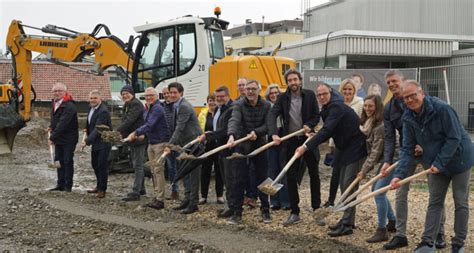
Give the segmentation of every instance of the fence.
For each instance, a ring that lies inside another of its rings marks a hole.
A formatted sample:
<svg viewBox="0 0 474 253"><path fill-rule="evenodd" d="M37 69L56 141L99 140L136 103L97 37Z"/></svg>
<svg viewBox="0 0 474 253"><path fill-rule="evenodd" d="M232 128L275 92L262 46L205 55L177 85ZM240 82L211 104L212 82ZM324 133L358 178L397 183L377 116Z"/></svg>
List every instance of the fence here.
<svg viewBox="0 0 474 253"><path fill-rule="evenodd" d="M474 131L474 63L463 63L465 64L460 64L418 68L418 80L426 92L431 96L435 96L450 102L451 106L455 109L462 123L467 130Z"/></svg>

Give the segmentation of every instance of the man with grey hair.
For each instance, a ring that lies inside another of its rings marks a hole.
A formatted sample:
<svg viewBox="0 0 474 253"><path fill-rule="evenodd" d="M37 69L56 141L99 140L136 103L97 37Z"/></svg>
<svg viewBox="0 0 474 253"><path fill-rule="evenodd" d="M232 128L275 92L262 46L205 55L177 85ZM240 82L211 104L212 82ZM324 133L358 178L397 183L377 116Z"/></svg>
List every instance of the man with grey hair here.
<svg viewBox="0 0 474 253"><path fill-rule="evenodd" d="M397 144L403 145L403 126L402 117L405 107L401 93L401 85L404 79L403 74L397 70L390 70L385 73L384 77L389 91L393 94L389 102L385 105L384 112L384 145L383 164L380 171L384 177L390 174L386 171L395 161L395 157L398 156L396 149ZM396 221L388 220L387 231L396 233L392 240L383 246L385 249L390 250L408 246L408 242L406 234L408 215L408 200L409 184L405 184L396 191ZM444 241L444 226L441 224L437 244L437 248L444 248L446 245ZM407 171L407 175L412 175L416 168L416 163L413 159ZM423 152L419 147L416 151L415 156L420 156ZM399 140L395 139L399 133Z"/></svg>
<svg viewBox="0 0 474 253"><path fill-rule="evenodd" d="M62 191L71 192L73 183L74 165L73 157L75 148L78 141L78 120L76 107L74 102L70 93L67 92L67 87L62 83L57 83L53 85L52 90L53 97L51 115L51 122L48 130L50 133L49 144L55 146L55 160L59 162L61 166L57 170L57 185L49 191Z"/></svg>
<svg viewBox="0 0 474 253"><path fill-rule="evenodd" d="M429 195L428 209L426 214L425 225L422 240L414 252L436 252L434 244L440 225L446 195L451 181L455 209L454 214L454 229L455 235L452 239L452 252L464 252L464 242L468 234L469 202L469 187L471 168L474 162L474 154L471 139L463 127L454 109L446 103L438 98L425 95L419 84L413 80L406 80L402 86L401 94L407 108L402 116L403 124L403 140L398 167L391 182L393 189L401 186L397 183L407 176L415 158L415 146L420 145L424 151L420 161L424 167L430 169L430 173L428 177Z"/></svg>
<svg viewBox="0 0 474 253"><path fill-rule="evenodd" d="M135 140L141 136L146 136L148 140L148 148L147 150L149 161L157 161L159 157L163 154L165 147L164 145L169 139L170 134L168 129L168 125L165 118L165 112L158 100L158 95L154 87L148 87L145 91L145 98L146 102L144 116L144 124L129 135L128 139ZM164 208L165 188L164 167L156 163L151 166L152 175L154 180L155 198L147 206L154 209L159 210Z"/></svg>
<svg viewBox="0 0 474 253"><path fill-rule="evenodd" d="M92 90L89 94L89 104L90 108L88 114L86 124L86 131L87 137L81 144L82 148L88 145L92 145L91 159L92 167L96 177L96 185L94 189L86 191L89 193L95 193L97 198L104 198L107 190L108 172L108 158L111 148L110 143L104 142L102 139L100 134L95 126L102 125L108 126L111 131L112 128L111 117L106 105L102 102L101 93L97 90Z"/></svg>

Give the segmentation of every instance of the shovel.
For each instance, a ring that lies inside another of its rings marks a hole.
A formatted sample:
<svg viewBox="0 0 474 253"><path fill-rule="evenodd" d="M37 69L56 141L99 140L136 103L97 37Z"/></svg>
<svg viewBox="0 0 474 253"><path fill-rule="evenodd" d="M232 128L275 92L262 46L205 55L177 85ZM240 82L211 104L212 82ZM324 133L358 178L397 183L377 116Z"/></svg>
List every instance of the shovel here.
<svg viewBox="0 0 474 253"><path fill-rule="evenodd" d="M226 144L221 146L207 152L198 157L196 157L193 155L183 153L176 159L179 160L198 160L205 159L210 156L212 155L228 148L230 148L230 144L228 143ZM242 138L235 141L234 144L237 145L250 139L251 137L251 135L247 135L247 136Z"/></svg>
<svg viewBox="0 0 474 253"><path fill-rule="evenodd" d="M261 183L258 187L259 190L268 195L272 196L276 194L283 186L284 185L278 183L283 177L289 169L294 162L299 158L295 153L282 170L278 175L275 180L272 181L272 179L268 178ZM311 135L304 143L304 144L308 142L312 137Z"/></svg>
<svg viewBox="0 0 474 253"><path fill-rule="evenodd" d="M183 150L188 148L192 146L198 142L199 142L199 139L195 138L197 139L195 139L192 141L188 143L181 148Z"/></svg>
<svg viewBox="0 0 474 253"><path fill-rule="evenodd" d="M358 199L351 202L350 203L335 210L337 212L342 212L351 207L353 207L368 199L373 197L379 194L384 193L392 189L392 185L388 185L386 186L381 188L366 195L365 195ZM408 183L419 177L429 174L431 170L427 169L423 171L406 178L398 182L400 186Z"/></svg>
<svg viewBox="0 0 474 253"><path fill-rule="evenodd" d="M345 199L341 196L340 201L334 205L334 209L337 209L342 207L346 204L348 203L361 193L363 191L369 187L379 179L382 178L382 174L380 172L379 174L369 180L368 182L363 185L355 192ZM387 172L390 173L397 165L398 167L398 161L387 168ZM340 202L341 201L342 199L342 202Z"/></svg>
<svg viewBox="0 0 474 253"><path fill-rule="evenodd" d="M225 158L229 160L236 159L251 158L262 152L275 145L276 144L275 140L264 145L257 149L246 155L243 155L239 153L234 153L230 156L229 156ZM281 140L282 142L287 140L295 136L304 132L304 129L301 129L297 131L287 135L281 138Z"/></svg>
<svg viewBox="0 0 474 253"><path fill-rule="evenodd" d="M54 156L54 148L52 144L49 145L50 155L50 159L51 159L49 163L48 162L48 167L51 168L61 168L59 161L55 161ZM50 131L48 131L48 140L49 140L51 135Z"/></svg>

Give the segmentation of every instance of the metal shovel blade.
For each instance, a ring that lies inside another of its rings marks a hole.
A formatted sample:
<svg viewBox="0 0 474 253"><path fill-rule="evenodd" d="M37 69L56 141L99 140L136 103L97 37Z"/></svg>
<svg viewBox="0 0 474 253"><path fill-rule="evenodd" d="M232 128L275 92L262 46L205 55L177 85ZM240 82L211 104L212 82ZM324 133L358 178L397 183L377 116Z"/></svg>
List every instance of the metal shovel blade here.
<svg viewBox="0 0 474 253"><path fill-rule="evenodd" d="M261 183L258 187L258 189L268 195L272 196L276 194L283 186L283 184L278 184L280 183L275 184L271 178L267 178L266 180Z"/></svg>

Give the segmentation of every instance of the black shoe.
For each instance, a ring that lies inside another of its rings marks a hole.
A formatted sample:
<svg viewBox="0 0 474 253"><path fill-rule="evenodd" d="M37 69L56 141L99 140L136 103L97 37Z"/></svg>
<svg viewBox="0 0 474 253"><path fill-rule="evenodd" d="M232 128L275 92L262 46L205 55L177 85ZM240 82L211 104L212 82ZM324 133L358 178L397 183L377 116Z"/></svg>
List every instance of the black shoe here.
<svg viewBox="0 0 474 253"><path fill-rule="evenodd" d="M326 208L334 207L334 203L328 201L321 207Z"/></svg>
<svg viewBox="0 0 474 253"><path fill-rule="evenodd" d="M48 190L49 191L64 191L64 187L58 186L55 187Z"/></svg>
<svg viewBox="0 0 474 253"><path fill-rule="evenodd" d="M233 211L231 209L227 208L228 209L224 209L219 212L217 216L219 218L228 218L232 216L233 215Z"/></svg>
<svg viewBox="0 0 474 253"><path fill-rule="evenodd" d="M341 225L338 229L330 231L328 234L329 236L333 237L337 237L347 235L353 234L353 230L351 226Z"/></svg>
<svg viewBox="0 0 474 253"><path fill-rule="evenodd" d="M396 236L394 236L390 242L386 244L383 245L383 248L387 250L391 250L400 248L408 246L408 242L406 237Z"/></svg>
<svg viewBox="0 0 474 253"><path fill-rule="evenodd" d="M281 224L286 227L289 226L296 224L301 222L301 217L300 219L299 215L295 214L290 214L290 215L286 221Z"/></svg>
<svg viewBox="0 0 474 253"><path fill-rule="evenodd" d="M64 188L64 190L62 191L68 192L72 192L72 188Z"/></svg>
<svg viewBox="0 0 474 253"><path fill-rule="evenodd" d="M181 210L181 214L191 214L199 210L197 206L195 205L188 205L186 208Z"/></svg>
<svg viewBox="0 0 474 253"><path fill-rule="evenodd" d="M138 193L141 195L146 195L146 190L143 190Z"/></svg>
<svg viewBox="0 0 474 253"><path fill-rule="evenodd" d="M241 215L237 214L234 214L229 218L228 223L230 225L238 225L242 223L242 219Z"/></svg>
<svg viewBox="0 0 474 253"><path fill-rule="evenodd" d="M396 226L396 221L394 220L389 220L386 226L388 232L392 232L392 233L397 231Z"/></svg>
<svg viewBox="0 0 474 253"><path fill-rule="evenodd" d="M421 241L417 246L413 252L416 253L423 253L432 252L436 252L434 245L425 241Z"/></svg>
<svg viewBox="0 0 474 253"><path fill-rule="evenodd" d="M455 244L452 244L451 252L454 253L462 253L466 252L464 250L464 246L459 245Z"/></svg>
<svg viewBox="0 0 474 253"><path fill-rule="evenodd" d="M439 233L437 236L435 243L436 250L437 249L441 249L446 248L447 245L446 244L445 238L444 234Z"/></svg>
<svg viewBox="0 0 474 253"><path fill-rule="evenodd" d="M271 210L280 210L281 208L281 206L273 205L272 207L271 205Z"/></svg>
<svg viewBox="0 0 474 253"><path fill-rule="evenodd" d="M121 199L123 200L122 201L128 202L133 201L138 201L140 200L140 196L138 195L130 194L125 197Z"/></svg>
<svg viewBox="0 0 474 253"><path fill-rule="evenodd" d="M261 215L263 223L268 224L272 222L272 219L269 212L267 211L265 211L261 213Z"/></svg>
<svg viewBox="0 0 474 253"><path fill-rule="evenodd" d="M188 207L189 203L189 201L182 201L180 205L173 208L173 210L182 210Z"/></svg>
<svg viewBox="0 0 474 253"><path fill-rule="evenodd" d="M339 229L339 227L343 225L341 224L343 223L339 222L334 225L330 225L329 228L330 230L334 230Z"/></svg>

